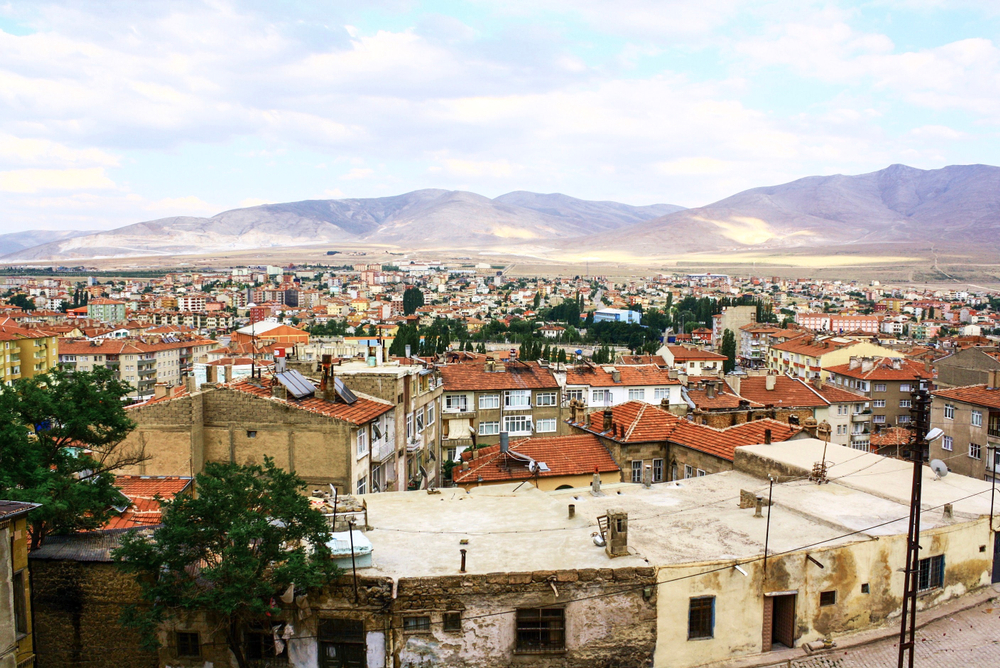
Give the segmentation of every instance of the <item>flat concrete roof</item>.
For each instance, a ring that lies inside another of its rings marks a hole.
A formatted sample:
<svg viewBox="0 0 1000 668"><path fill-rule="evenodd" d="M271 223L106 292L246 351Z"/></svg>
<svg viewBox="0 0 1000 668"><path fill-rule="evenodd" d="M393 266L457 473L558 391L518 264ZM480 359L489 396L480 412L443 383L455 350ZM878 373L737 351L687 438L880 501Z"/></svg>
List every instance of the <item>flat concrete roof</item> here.
<svg viewBox="0 0 1000 668"><path fill-rule="evenodd" d="M453 487L434 493L418 491L366 495L374 567L363 572L397 578L459 574L461 548L467 549L467 573L679 565L750 559L763 555L767 520L754 517L754 508L739 509L741 489L767 498L769 480L737 470L643 488L637 484L604 485L600 498L592 495L589 487L542 493L528 483L478 487L468 492ZM801 477L774 484L768 554L811 548L819 549L906 532L912 469L909 463L830 444L827 449L830 483L819 485ZM936 482L930 469L925 469L923 530L970 521L989 513L989 483L953 474ZM629 513L629 556L611 559L592 539L597 520L611 508ZM754 454L808 470L822 457L822 441L804 439L745 448ZM946 520L939 506L954 502L955 518ZM568 518L568 504L575 504L575 518Z"/></svg>

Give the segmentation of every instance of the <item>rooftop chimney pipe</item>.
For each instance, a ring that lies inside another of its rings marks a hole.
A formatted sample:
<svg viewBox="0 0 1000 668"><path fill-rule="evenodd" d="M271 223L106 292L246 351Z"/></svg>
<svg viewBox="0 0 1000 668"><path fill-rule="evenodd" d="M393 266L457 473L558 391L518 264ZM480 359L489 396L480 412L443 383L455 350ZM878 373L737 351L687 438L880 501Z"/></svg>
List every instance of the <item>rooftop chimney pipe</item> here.
<svg viewBox="0 0 1000 668"><path fill-rule="evenodd" d="M463 548L460 549L461 555L461 563L460 572L465 573L466 571L466 558L467 550Z"/></svg>
<svg viewBox="0 0 1000 668"><path fill-rule="evenodd" d="M772 433L771 429L765 429L764 432L764 444L771 444L772 442Z"/></svg>

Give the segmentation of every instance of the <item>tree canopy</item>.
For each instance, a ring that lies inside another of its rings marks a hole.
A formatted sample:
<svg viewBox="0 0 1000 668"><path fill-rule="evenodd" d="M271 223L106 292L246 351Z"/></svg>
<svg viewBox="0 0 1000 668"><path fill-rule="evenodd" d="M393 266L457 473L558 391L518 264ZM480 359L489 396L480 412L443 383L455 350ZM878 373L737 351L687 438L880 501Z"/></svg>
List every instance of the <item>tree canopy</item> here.
<svg viewBox="0 0 1000 668"><path fill-rule="evenodd" d="M424 296L422 291L418 288L410 286L406 288L403 294L403 304L404 314L408 316L414 314L416 310L424 305Z"/></svg>
<svg viewBox="0 0 1000 668"><path fill-rule="evenodd" d="M279 596L294 586L293 595L301 595L326 584L339 575L328 545L331 533L326 520L301 492L307 487L301 478L274 465L271 459L265 458L263 465L208 462L203 473L196 475L197 496L179 496L169 501L161 501L162 523L151 535L137 532L126 534L112 555L122 570L136 576L143 604L125 607L122 619L125 625L140 631L148 648L158 647L157 631L161 623L193 610L203 612L215 620L240 668L251 665L240 640L244 629L280 614Z"/></svg>
<svg viewBox="0 0 1000 668"><path fill-rule="evenodd" d="M132 388L118 379L110 369L98 368L93 371L72 373L59 369L17 381L11 386L0 387L0 498L43 504L28 517L33 549L40 546L47 535L100 528L115 512L114 506L121 506L123 498L114 485L114 471L140 463L146 459L142 446L127 446L122 442L134 426L124 410L122 399Z"/></svg>
<svg viewBox="0 0 1000 668"><path fill-rule="evenodd" d="M736 345L735 336L731 329L726 329L724 332L719 352L727 357L723 364L724 372L728 374L735 368L736 364L737 349Z"/></svg>

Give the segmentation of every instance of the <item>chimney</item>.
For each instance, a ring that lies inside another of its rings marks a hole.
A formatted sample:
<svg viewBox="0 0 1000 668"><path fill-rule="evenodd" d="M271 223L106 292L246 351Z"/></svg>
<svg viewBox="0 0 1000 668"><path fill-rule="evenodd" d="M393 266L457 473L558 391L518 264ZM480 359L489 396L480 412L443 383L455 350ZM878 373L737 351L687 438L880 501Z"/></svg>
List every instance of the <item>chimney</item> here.
<svg viewBox="0 0 1000 668"><path fill-rule="evenodd" d="M575 517L575 504L569 504L568 507L568 517L571 519Z"/></svg>
<svg viewBox="0 0 1000 668"><path fill-rule="evenodd" d="M405 357L410 359L411 355L411 345L407 344L405 347Z"/></svg>
<svg viewBox="0 0 1000 668"><path fill-rule="evenodd" d="M611 430L613 425L612 421L613 417L613 413L611 409L605 409L603 412L603 427L602 432L606 432Z"/></svg>
<svg viewBox="0 0 1000 668"><path fill-rule="evenodd" d="M462 465L462 470L464 471L468 471L470 467L469 461L467 460L463 460Z"/></svg>
<svg viewBox="0 0 1000 668"><path fill-rule="evenodd" d="M648 489L651 487L652 479L652 469L651 465L645 465L643 470L642 483L643 487Z"/></svg>
<svg viewBox="0 0 1000 668"><path fill-rule="evenodd" d="M287 399L287 391L286 387L279 382L276 381L272 383L271 390L271 396L275 398L283 399Z"/></svg>
<svg viewBox="0 0 1000 668"><path fill-rule="evenodd" d="M154 388L154 398L159 399L167 396L168 390L166 384L157 383Z"/></svg>
<svg viewBox="0 0 1000 668"><path fill-rule="evenodd" d="M861 360L855 356L851 356L849 363L849 369L852 370L856 369L861 366Z"/></svg>
<svg viewBox="0 0 1000 668"><path fill-rule="evenodd" d="M500 432L500 452L504 454L509 452L509 432Z"/></svg>
<svg viewBox="0 0 1000 668"><path fill-rule="evenodd" d="M772 433L771 429L768 428L764 430L764 444L771 444L772 442Z"/></svg>
<svg viewBox="0 0 1000 668"><path fill-rule="evenodd" d="M603 493L601 491L601 480L600 475L595 466L591 487L591 494L594 496L603 496Z"/></svg>
<svg viewBox="0 0 1000 668"><path fill-rule="evenodd" d="M873 358L863 358L861 361L861 369L862 373L867 373L873 369L875 365Z"/></svg>
<svg viewBox="0 0 1000 668"><path fill-rule="evenodd" d="M943 512L943 519L948 520L954 519L953 505L949 503L944 505Z"/></svg>
<svg viewBox="0 0 1000 668"><path fill-rule="evenodd" d="M741 382L740 376L736 375L725 376L725 382L727 382L732 389L735 394L738 395L740 394Z"/></svg>
<svg viewBox="0 0 1000 668"><path fill-rule="evenodd" d="M988 371L987 380L987 389L995 390L1000 389L1000 369L993 369Z"/></svg>
<svg viewBox="0 0 1000 668"><path fill-rule="evenodd" d="M197 391L197 381L194 374L184 377L184 382L190 394Z"/></svg>
<svg viewBox="0 0 1000 668"><path fill-rule="evenodd" d="M618 509L609 509L606 514L608 530L608 534L606 544L606 551L609 557L627 556L628 552L627 540L628 530L628 515L624 510Z"/></svg>
<svg viewBox="0 0 1000 668"><path fill-rule="evenodd" d="M765 388L767 391L771 391L775 390L776 384L776 375L768 373L765 377Z"/></svg>
<svg viewBox="0 0 1000 668"><path fill-rule="evenodd" d="M662 410L668 410L670 405L669 398L665 397L661 400L660 406Z"/></svg>
<svg viewBox="0 0 1000 668"><path fill-rule="evenodd" d="M755 510L754 517L759 518L763 517L762 511L763 499L760 495L755 498Z"/></svg>
<svg viewBox="0 0 1000 668"><path fill-rule="evenodd" d="M715 398L716 390L714 381L710 381L705 384L705 388L706 396L709 400Z"/></svg>
<svg viewBox="0 0 1000 668"><path fill-rule="evenodd" d="M461 557L461 561L460 572L465 573L466 571L466 558L467 550L464 548L460 549Z"/></svg>
<svg viewBox="0 0 1000 668"><path fill-rule="evenodd" d="M621 381L621 373L619 370L615 369L611 372L613 382L618 383L622 382Z"/></svg>
<svg viewBox="0 0 1000 668"><path fill-rule="evenodd" d="M817 427L817 435L820 440L827 442L829 442L831 437L832 429L831 425L824 419Z"/></svg>

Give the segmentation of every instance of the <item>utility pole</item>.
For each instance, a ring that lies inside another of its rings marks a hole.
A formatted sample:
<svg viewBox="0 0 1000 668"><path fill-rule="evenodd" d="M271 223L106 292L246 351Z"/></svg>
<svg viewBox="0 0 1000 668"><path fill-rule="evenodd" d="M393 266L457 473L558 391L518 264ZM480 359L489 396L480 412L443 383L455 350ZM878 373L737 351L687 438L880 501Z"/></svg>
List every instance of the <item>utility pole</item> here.
<svg viewBox="0 0 1000 668"><path fill-rule="evenodd" d="M928 381L920 379L916 388L911 394L911 443L909 455L913 465L913 473L907 543L903 603L901 619L898 661L898 668L914 668L915 633L917 604L917 595L919 586L920 512L922 487L923 465L928 457L929 446L927 436L930 426L930 397L928 389Z"/></svg>

